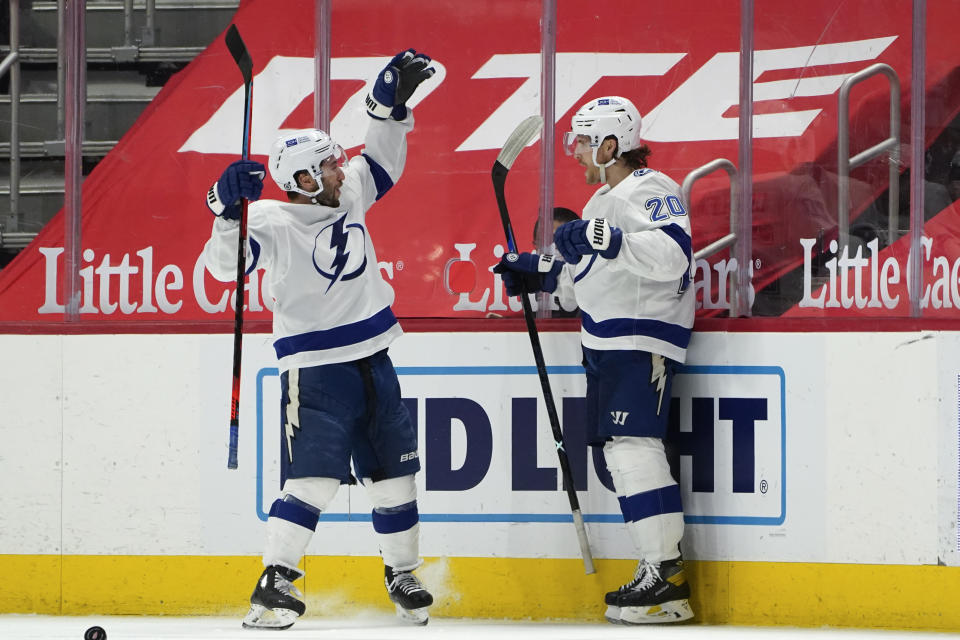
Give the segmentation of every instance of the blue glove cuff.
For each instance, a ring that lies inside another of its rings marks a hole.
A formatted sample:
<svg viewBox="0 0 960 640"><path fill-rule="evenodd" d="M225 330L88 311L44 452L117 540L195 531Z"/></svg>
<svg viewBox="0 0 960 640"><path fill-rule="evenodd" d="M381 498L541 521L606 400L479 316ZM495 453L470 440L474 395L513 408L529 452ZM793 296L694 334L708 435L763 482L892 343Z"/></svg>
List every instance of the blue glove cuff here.
<svg viewBox="0 0 960 640"><path fill-rule="evenodd" d="M219 196L218 183L214 183L208 191L206 203L210 211L216 216L230 220L239 220L241 216L242 212L241 206L238 202L229 204L224 203Z"/></svg>
<svg viewBox="0 0 960 640"><path fill-rule="evenodd" d="M372 93L368 93L365 99L368 115L374 119L385 120L389 117L396 121L402 121L406 119L408 115L408 108L402 104L394 106L381 103L374 97Z"/></svg>
<svg viewBox="0 0 960 640"><path fill-rule="evenodd" d="M394 109L391 98L391 105L383 104L374 97L374 92L366 94L365 102L368 114L372 117L379 120L384 120L391 116Z"/></svg>
<svg viewBox="0 0 960 640"><path fill-rule="evenodd" d="M622 231L618 228L610 226L610 238L608 248L599 252L600 256L606 259L613 259L619 254L622 243Z"/></svg>
<svg viewBox="0 0 960 640"><path fill-rule="evenodd" d="M217 183L214 183L208 191L206 201L208 207L214 215L219 216L223 214L227 206L220 198L217 188Z"/></svg>
<svg viewBox="0 0 960 640"><path fill-rule="evenodd" d="M538 266L541 273L541 290L552 294L556 289L558 285L558 279L563 267L564 262L555 260L553 255L543 254L540 258Z"/></svg>

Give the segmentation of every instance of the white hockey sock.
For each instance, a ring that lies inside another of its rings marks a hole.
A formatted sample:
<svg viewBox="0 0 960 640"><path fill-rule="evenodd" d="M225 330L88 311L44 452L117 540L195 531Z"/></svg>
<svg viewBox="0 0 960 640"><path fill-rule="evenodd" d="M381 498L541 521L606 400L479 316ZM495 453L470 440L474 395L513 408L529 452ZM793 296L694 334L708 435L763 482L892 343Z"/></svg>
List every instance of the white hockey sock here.
<svg viewBox="0 0 960 640"><path fill-rule="evenodd" d="M683 534L683 514L681 508L679 487L671 476L661 440L656 438L616 437L604 445L604 452L628 531L640 557L654 564L680 556L679 544Z"/></svg>
<svg viewBox="0 0 960 640"><path fill-rule="evenodd" d="M339 487L339 480L331 478L300 478L287 480L281 497L273 503L267 523L267 540L263 560L265 566L278 564L292 568L297 567L315 530L319 515L336 493Z"/></svg>
<svg viewBox="0 0 960 640"><path fill-rule="evenodd" d="M419 524L417 523L408 529L392 533L384 533L378 532L377 536L384 564L396 570L412 570L420 566L419 551Z"/></svg>
<svg viewBox="0 0 960 640"><path fill-rule="evenodd" d="M269 517L267 523L267 542L263 557L264 567L277 564L296 569L314 532L314 529L307 528L278 517Z"/></svg>

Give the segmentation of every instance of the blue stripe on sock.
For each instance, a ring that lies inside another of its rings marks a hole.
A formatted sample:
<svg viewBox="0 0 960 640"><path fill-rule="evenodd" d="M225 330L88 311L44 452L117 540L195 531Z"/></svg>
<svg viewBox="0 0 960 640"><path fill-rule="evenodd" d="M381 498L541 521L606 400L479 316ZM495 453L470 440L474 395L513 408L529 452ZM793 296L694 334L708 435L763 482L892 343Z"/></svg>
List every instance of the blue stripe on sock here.
<svg viewBox="0 0 960 640"><path fill-rule="evenodd" d="M283 498L284 502L292 503L301 507L319 516L321 513L321 509L315 507L291 494L286 494Z"/></svg>
<svg viewBox="0 0 960 640"><path fill-rule="evenodd" d="M372 512L372 522L374 529L377 533L395 533L408 530L419 522L419 514L416 502L411 502L398 508L386 509L374 509Z"/></svg>
<svg viewBox="0 0 960 640"><path fill-rule="evenodd" d="M634 522L646 518L664 514L682 512L681 495L679 485L674 484L669 486L625 497L617 497L625 522Z"/></svg>
<svg viewBox="0 0 960 640"><path fill-rule="evenodd" d="M287 502L279 500L275 500L270 509L269 516L279 518L293 523L308 529L315 531L319 516L318 514L294 502Z"/></svg>

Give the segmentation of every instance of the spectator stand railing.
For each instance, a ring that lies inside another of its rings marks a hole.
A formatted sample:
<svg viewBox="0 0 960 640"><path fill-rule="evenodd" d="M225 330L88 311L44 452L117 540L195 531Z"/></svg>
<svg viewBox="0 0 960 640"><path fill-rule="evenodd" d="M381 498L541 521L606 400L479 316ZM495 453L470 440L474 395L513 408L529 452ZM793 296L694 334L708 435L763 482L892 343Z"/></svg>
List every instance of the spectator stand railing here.
<svg viewBox="0 0 960 640"><path fill-rule="evenodd" d="M850 190L849 179L850 171L883 154L888 154L889 171L888 228L888 246L896 241L899 228L899 176L900 154L900 82L893 68L885 64L877 63L851 75L841 84L838 99L838 239L840 253L849 244L850 214ZM885 74L890 83L890 137L850 158L849 146L850 117L849 110L849 96L853 86L877 74Z"/></svg>
<svg viewBox="0 0 960 640"><path fill-rule="evenodd" d="M683 181L681 188L681 198L686 211L691 212L691 194L694 183L699 179L715 171L723 169L728 175L730 180L730 232L724 236L695 252L693 257L695 261L706 258L726 248L731 248L731 257L737 241L737 230L739 205L739 191L737 177L737 168L730 160L718 158L690 172ZM729 286L730 316L739 315L738 310L742 308L739 303L739 269L731 269Z"/></svg>

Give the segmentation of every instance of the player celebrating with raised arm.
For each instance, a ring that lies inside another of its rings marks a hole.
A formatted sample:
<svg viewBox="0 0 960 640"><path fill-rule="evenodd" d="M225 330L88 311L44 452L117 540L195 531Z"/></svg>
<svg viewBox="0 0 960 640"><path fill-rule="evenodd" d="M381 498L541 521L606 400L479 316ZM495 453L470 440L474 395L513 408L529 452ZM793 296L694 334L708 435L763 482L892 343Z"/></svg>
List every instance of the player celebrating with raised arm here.
<svg viewBox="0 0 960 640"><path fill-rule="evenodd" d="M582 313L581 336L587 380L587 432L590 445L602 446L626 525L640 558L633 580L606 595L607 619L615 623L675 622L693 618L679 546L684 528L680 489L670 472L663 445L671 399L671 383L677 367L684 361L694 319L694 294L691 285L692 259L690 223L674 180L646 166L650 148L641 142L641 115L629 99L613 96L592 100L578 110L563 145L585 169L586 184L602 184L583 208L583 219L566 223L555 231L555 245L565 262L531 254L506 254L494 270L502 274L510 296L520 294L521 280L528 292L571 286Z"/></svg>
<svg viewBox="0 0 960 640"><path fill-rule="evenodd" d="M406 135L414 126L413 112L405 104L419 84L434 74L430 58L411 49L396 55L378 76L366 103L370 119L363 152L348 161L343 149L325 132L312 129L293 132L276 139L269 154L269 172L289 201L263 200L249 205L246 271L264 268L275 303L273 324L274 344L281 373L281 492L270 508L263 571L252 594L250 611L242 622L245 627L288 628L306 609L300 592L292 583L304 575L297 567L316 528L320 514L334 497L341 483L351 482L350 460L373 505L372 521L384 562L386 588L402 619L426 625L433 598L412 572L419 566L419 522L414 475L419 469L417 430L401 400L398 377L386 349L402 332L391 308L395 293L379 272L377 258L365 222L366 211L400 178L406 159ZM240 160L230 165L208 193L208 206L217 217L202 256L209 271L222 282L235 278L241 197L256 201L262 189L263 164Z"/></svg>

